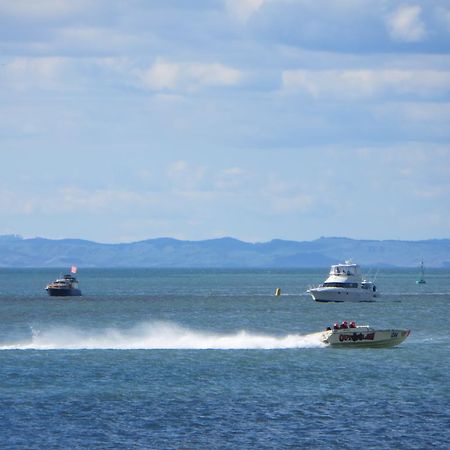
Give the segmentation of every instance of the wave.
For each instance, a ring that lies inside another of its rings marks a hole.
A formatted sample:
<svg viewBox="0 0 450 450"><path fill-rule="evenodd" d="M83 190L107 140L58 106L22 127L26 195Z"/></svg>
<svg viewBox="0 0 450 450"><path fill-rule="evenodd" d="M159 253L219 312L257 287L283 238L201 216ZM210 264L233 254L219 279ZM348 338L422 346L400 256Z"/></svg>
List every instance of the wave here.
<svg viewBox="0 0 450 450"><path fill-rule="evenodd" d="M153 350L168 349L180 349L201 350L214 349L218 350L261 349L285 349L322 347L326 346L320 340L320 334L316 333L304 335L290 334L283 336L275 336L250 332L244 330L234 333L226 334L198 331L183 327L173 323L161 322L149 322L140 324L128 329L112 328L107 328L99 330L87 330L68 327L54 327L44 330L31 329L31 338L7 345L0 345L0 350L67 350L100 349L134 350L145 349Z"/></svg>

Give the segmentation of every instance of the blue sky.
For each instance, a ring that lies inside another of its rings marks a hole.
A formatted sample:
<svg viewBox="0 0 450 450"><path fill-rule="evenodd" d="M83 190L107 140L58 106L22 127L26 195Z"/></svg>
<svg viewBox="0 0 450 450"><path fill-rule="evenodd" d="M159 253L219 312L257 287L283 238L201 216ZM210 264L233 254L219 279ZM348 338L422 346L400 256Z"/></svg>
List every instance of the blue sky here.
<svg viewBox="0 0 450 450"><path fill-rule="evenodd" d="M346 236L355 238L412 240L450 237L450 5L449 1L327 0L77 0L0 0L0 234L20 234L26 237L82 238L105 242L124 242L164 236L194 240L230 236L253 242L274 239L310 240L323 236Z"/></svg>

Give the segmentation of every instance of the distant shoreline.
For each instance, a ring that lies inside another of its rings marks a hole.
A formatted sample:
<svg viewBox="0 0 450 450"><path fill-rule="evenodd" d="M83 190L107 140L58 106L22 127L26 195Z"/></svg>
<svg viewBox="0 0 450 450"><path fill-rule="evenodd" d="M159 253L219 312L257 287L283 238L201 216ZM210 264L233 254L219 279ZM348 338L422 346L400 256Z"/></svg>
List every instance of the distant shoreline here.
<svg viewBox="0 0 450 450"><path fill-rule="evenodd" d="M24 239L16 235L0 236L0 268L24 268L69 267L74 264L80 267L105 268L211 268L231 269L242 268L254 269L325 268L333 264L350 259L364 267L383 268L409 268L418 267L423 260L426 268L450 268L450 239L433 239L417 241L385 240L360 240L338 237L324 237L311 241L292 241L277 239L261 243L250 243L227 237L223 238L198 241L187 241L170 238L158 238L130 243L105 244L79 239L61 239L57 240L41 238Z"/></svg>

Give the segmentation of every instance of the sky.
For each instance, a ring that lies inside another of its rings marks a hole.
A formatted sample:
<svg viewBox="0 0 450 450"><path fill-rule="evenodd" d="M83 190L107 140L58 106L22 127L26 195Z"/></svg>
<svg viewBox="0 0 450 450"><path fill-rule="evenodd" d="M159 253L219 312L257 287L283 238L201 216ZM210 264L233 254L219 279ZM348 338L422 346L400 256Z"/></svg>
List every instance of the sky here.
<svg viewBox="0 0 450 450"><path fill-rule="evenodd" d="M274 239L311 240L324 236L343 236L358 239L413 239L450 238L450 1L327 0L0 0L0 234L18 234L24 237L79 238L111 243L135 241L159 237L198 240L229 236L253 243Z"/></svg>

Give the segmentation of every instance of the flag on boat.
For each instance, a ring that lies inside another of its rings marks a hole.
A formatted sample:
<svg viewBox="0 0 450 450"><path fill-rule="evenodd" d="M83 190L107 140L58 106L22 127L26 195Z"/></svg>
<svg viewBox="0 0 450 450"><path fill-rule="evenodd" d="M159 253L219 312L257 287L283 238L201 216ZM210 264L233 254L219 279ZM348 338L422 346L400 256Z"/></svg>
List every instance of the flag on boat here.
<svg viewBox="0 0 450 450"><path fill-rule="evenodd" d="M71 269L71 273L75 274L76 272L77 274L77 268L76 266L72 266Z"/></svg>

